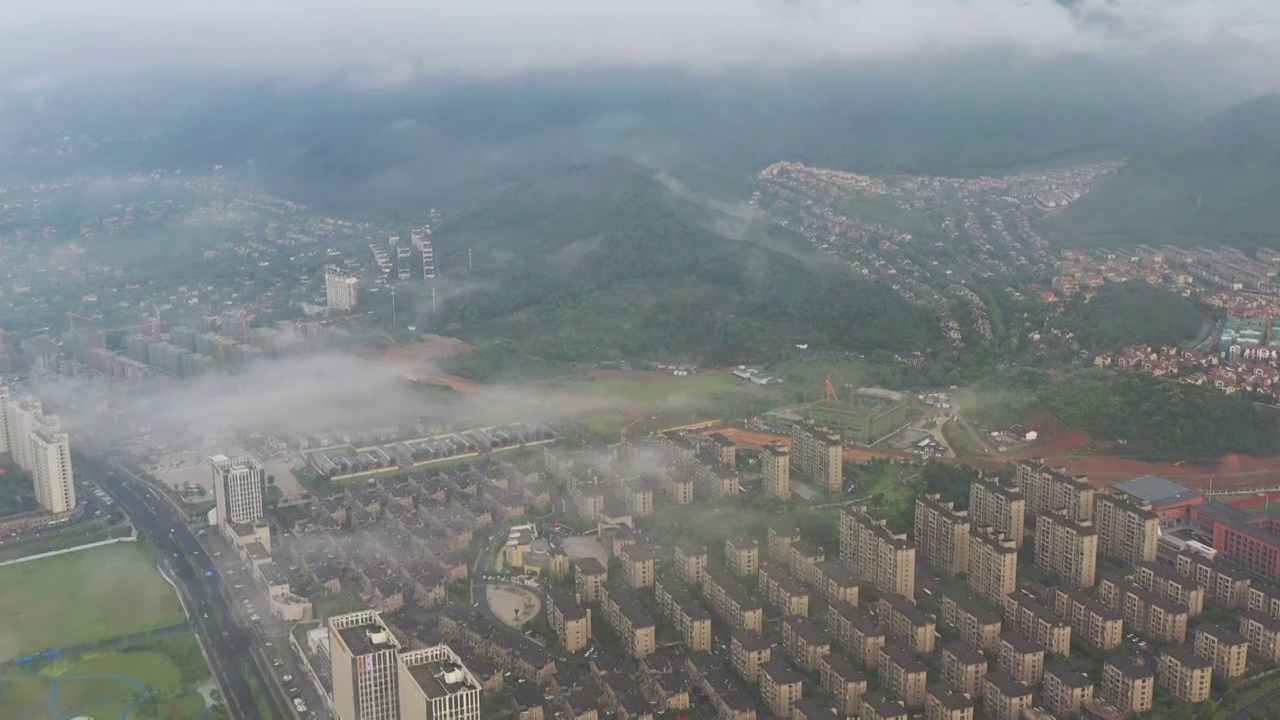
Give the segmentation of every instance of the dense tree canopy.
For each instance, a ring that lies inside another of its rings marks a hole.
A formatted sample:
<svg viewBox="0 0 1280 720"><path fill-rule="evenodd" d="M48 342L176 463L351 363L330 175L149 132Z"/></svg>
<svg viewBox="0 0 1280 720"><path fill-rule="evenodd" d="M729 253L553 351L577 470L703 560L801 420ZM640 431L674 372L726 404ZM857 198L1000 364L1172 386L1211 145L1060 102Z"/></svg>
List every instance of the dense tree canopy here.
<svg viewBox="0 0 1280 720"><path fill-rule="evenodd" d="M1179 345L1195 338L1201 327L1201 316L1194 302L1166 289L1138 282L1105 285L1091 300L1080 296L1069 309L1067 316L1073 330L1082 346L1093 351L1113 350L1136 344L1148 344L1154 347Z"/></svg>

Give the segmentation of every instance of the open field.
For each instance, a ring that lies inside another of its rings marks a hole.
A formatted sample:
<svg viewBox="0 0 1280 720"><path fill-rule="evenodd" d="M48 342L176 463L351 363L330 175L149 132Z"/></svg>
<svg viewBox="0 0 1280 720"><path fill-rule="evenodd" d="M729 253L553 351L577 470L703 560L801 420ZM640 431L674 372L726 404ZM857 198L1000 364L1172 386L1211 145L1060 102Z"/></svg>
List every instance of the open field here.
<svg viewBox="0 0 1280 720"><path fill-rule="evenodd" d="M537 594L526 588L514 585L502 584L487 584L486 589L486 601L494 614L506 624L516 627L522 626L534 619L541 611L541 601Z"/></svg>
<svg viewBox="0 0 1280 720"><path fill-rule="evenodd" d="M648 371L594 370L583 377L544 381L529 387L586 395L601 401L640 408L704 407L721 403L758 399L764 405L777 396L769 386L757 386L735 377L726 370L709 370L682 377L666 372Z"/></svg>
<svg viewBox="0 0 1280 720"><path fill-rule="evenodd" d="M185 621L185 615L174 590L161 575L146 552L132 543L120 544L12 565L0 568L0 662L47 649L64 648L173 625Z"/></svg>
<svg viewBox="0 0 1280 720"><path fill-rule="evenodd" d="M188 634L165 639L146 646L90 653L75 657L60 658L42 665L12 666L0 674L0 717L30 720L57 720L84 715L102 718L196 720L204 715L205 700L197 688L211 683L194 638Z"/></svg>

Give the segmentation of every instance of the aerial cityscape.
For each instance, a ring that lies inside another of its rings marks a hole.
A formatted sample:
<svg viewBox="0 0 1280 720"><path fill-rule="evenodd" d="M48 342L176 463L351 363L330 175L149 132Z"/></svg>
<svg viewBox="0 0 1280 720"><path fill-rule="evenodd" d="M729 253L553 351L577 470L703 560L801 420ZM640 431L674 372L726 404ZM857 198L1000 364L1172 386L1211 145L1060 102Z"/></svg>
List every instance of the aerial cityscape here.
<svg viewBox="0 0 1280 720"><path fill-rule="evenodd" d="M86 4L54 0L9 11L0 41L0 720L1267 720L1280 718L1280 202L1280 7L1270 3L898 0L725 3L352 3Z"/></svg>

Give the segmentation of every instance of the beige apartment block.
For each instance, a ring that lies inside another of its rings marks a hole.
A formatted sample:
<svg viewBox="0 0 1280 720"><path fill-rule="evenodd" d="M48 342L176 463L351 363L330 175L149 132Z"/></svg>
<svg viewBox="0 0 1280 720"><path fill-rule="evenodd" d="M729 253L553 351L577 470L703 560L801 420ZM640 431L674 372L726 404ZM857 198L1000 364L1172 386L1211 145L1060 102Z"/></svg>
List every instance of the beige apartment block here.
<svg viewBox="0 0 1280 720"><path fill-rule="evenodd" d="M1096 583L1097 533L1088 521L1077 521L1060 512L1037 515L1035 534L1035 565L1044 570L1057 574L1065 585L1083 588L1091 587Z"/></svg>
<svg viewBox="0 0 1280 720"><path fill-rule="evenodd" d="M759 668L758 679L761 698L772 713L778 717L790 717L793 705L803 697L803 676L780 659L773 659L762 664Z"/></svg>
<svg viewBox="0 0 1280 720"><path fill-rule="evenodd" d="M1149 504L1134 502L1125 496L1103 492L1095 494L1093 523L1099 537L1098 551L1125 564L1155 561L1157 552L1157 542L1160 532L1159 516Z"/></svg>
<svg viewBox="0 0 1280 720"><path fill-rule="evenodd" d="M910 652L895 645L886 645L880 649L877 666L880 690L903 701L906 706L912 708L923 707L927 685L927 667Z"/></svg>
<svg viewBox="0 0 1280 720"><path fill-rule="evenodd" d="M712 647L712 624L711 615L703 605L675 578L669 576L659 578L655 585L655 598L664 617L669 619L690 649L710 651Z"/></svg>
<svg viewBox="0 0 1280 720"><path fill-rule="evenodd" d="M860 589L857 583L857 578L836 560L828 559L816 564L817 580L815 584L820 594L832 603L845 603L857 606L860 600Z"/></svg>
<svg viewBox="0 0 1280 720"><path fill-rule="evenodd" d="M1033 688L1037 687L1043 678L1045 659L1045 651L1044 647L1025 638L1017 631L1004 631L1000 636L997 654L998 668L1008 673L1017 681Z"/></svg>
<svg viewBox="0 0 1280 720"><path fill-rule="evenodd" d="M789 523L781 521L775 521L768 527L766 539L766 551L770 560L782 563L789 562L791 544L802 540L802 534L800 530Z"/></svg>
<svg viewBox="0 0 1280 720"><path fill-rule="evenodd" d="M952 502L942 502L939 494L926 494L916 499L914 521L914 535L919 559L941 574L951 578L968 570L968 564L970 524L967 511L956 511Z"/></svg>
<svg viewBox="0 0 1280 720"><path fill-rule="evenodd" d="M570 652L578 652L588 645L592 637L590 609L577 604L572 597L562 591L552 591L550 595L548 614L551 627L566 650Z"/></svg>
<svg viewBox="0 0 1280 720"><path fill-rule="evenodd" d="M818 672L821 657L831 652L831 637L822 626L803 617L797 616L788 616L783 618L782 627L783 649L792 662L806 672Z"/></svg>
<svg viewBox="0 0 1280 720"><path fill-rule="evenodd" d="M876 520L866 514L864 506L853 506L842 509L840 532L840 557L842 564L863 582L869 583L881 592L898 594L908 597L915 597L915 572L916 550L904 535L896 534L887 529L884 519Z"/></svg>
<svg viewBox="0 0 1280 720"><path fill-rule="evenodd" d="M1100 650L1111 650L1119 646L1123 641L1124 618L1121 613L1112 609L1098 599L1088 596L1082 589L1066 587L1056 587L1051 589L1054 600L1054 612L1070 622L1074 637Z"/></svg>
<svg viewBox="0 0 1280 720"><path fill-rule="evenodd" d="M639 603L631 587L620 584L615 580L607 584L602 590L602 605L606 620L611 628L622 642L625 652L635 658L641 659L653 652L656 647L656 626L653 619Z"/></svg>
<svg viewBox="0 0 1280 720"><path fill-rule="evenodd" d="M1060 662L1049 663L1045 671L1041 693L1044 706L1059 717L1067 717L1079 713L1085 701L1094 699L1095 682L1086 675Z"/></svg>
<svg viewBox="0 0 1280 720"><path fill-rule="evenodd" d="M1094 503L1094 490L1086 479L1069 476L1064 470L1051 468L1036 462L1018 462L1015 469L1015 481L1026 499L1028 512L1034 514L1048 514L1062 512L1070 519L1080 522L1086 522L1092 519Z"/></svg>
<svg viewBox="0 0 1280 720"><path fill-rule="evenodd" d="M1002 629L1002 620L999 614L983 606L975 597L958 592L942 596L940 605L943 622L954 628L962 641L978 649L992 651L996 650L998 637Z"/></svg>
<svg viewBox="0 0 1280 720"><path fill-rule="evenodd" d="M838 714L845 716L852 716L858 711L862 696L866 694L868 689L868 680L856 661L850 656L840 652L832 652L822 656L819 660L819 673L823 690L829 695Z"/></svg>
<svg viewBox="0 0 1280 720"><path fill-rule="evenodd" d="M1026 499L1020 489L1003 485L996 478L980 478L970 484L969 514L971 520L975 525L992 527L997 533L1013 540L1018 548L1022 545L1025 535Z"/></svg>
<svg viewBox="0 0 1280 720"><path fill-rule="evenodd" d="M1141 713L1149 711L1153 705L1155 681L1155 674L1143 660L1136 656L1127 654L1108 659L1104 662L1102 683L1102 696L1124 713Z"/></svg>
<svg viewBox="0 0 1280 720"><path fill-rule="evenodd" d="M701 583L709 558L709 554L706 546L683 542L677 544L674 550L674 560L676 568L682 580L687 584L694 585Z"/></svg>
<svg viewBox="0 0 1280 720"><path fill-rule="evenodd" d="M989 670L989 664L985 655L971 646L961 642L943 644L941 658L943 680L974 698L981 698L984 679Z"/></svg>
<svg viewBox="0 0 1280 720"><path fill-rule="evenodd" d="M1126 626L1135 631L1171 643L1185 643L1189 617L1186 607L1161 597L1129 580L1113 580L1107 577L1099 587L1099 595L1106 604L1123 615Z"/></svg>
<svg viewBox="0 0 1280 720"><path fill-rule="evenodd" d="M877 604L877 611L882 623L888 628L890 637L916 653L931 654L934 650L937 632L935 616L924 612L917 607L913 600L896 594L884 594Z"/></svg>
<svg viewBox="0 0 1280 720"><path fill-rule="evenodd" d="M1059 656L1070 655L1072 631L1071 625L1021 591L1006 597L1004 603L1005 629L1015 629L1028 639L1043 645L1049 653Z"/></svg>
<svg viewBox="0 0 1280 720"><path fill-rule="evenodd" d="M759 571L760 563L760 553L758 541L751 539L726 540L725 551L726 563L733 574L740 578L754 575Z"/></svg>
<svg viewBox="0 0 1280 720"><path fill-rule="evenodd" d="M974 704L972 700L954 688L944 685L933 685L926 691L924 720L974 720Z"/></svg>
<svg viewBox="0 0 1280 720"><path fill-rule="evenodd" d="M987 717L993 720L1022 720L1024 711L1030 710L1033 706L1033 697L1032 690L1024 684L1017 681L1005 671L997 670L988 674L984 679L984 688L982 694L983 702Z"/></svg>
<svg viewBox="0 0 1280 720"><path fill-rule="evenodd" d="M791 496L790 479L790 449L782 443L774 442L765 446L760 453L760 461L762 473L762 488L765 494L784 500L789 500Z"/></svg>
<svg viewBox="0 0 1280 720"><path fill-rule="evenodd" d="M1271 617L1255 610L1248 609L1240 611L1240 632L1247 640L1252 654L1263 661L1274 663L1280 663L1280 620Z"/></svg>
<svg viewBox="0 0 1280 720"><path fill-rule="evenodd" d="M1210 698L1213 662L1194 653L1191 648L1184 645L1172 645L1162 648L1160 652L1158 677L1159 685L1181 700L1191 703L1201 703Z"/></svg>
<svg viewBox="0 0 1280 720"><path fill-rule="evenodd" d="M840 492L843 488L843 444L840 435L825 429L806 424L794 426L792 433L792 452L791 461L794 470L823 490L830 492Z"/></svg>
<svg viewBox="0 0 1280 720"><path fill-rule="evenodd" d="M656 575L656 552L649 544L634 543L624 547L620 555L623 579L630 588L653 587Z"/></svg>
<svg viewBox="0 0 1280 720"><path fill-rule="evenodd" d="M1252 580L1245 572L1225 565L1222 561L1210 558L1198 552L1185 549L1174 558L1175 569L1181 575L1204 587L1208 596L1227 607L1250 607L1248 596Z"/></svg>
<svg viewBox="0 0 1280 720"><path fill-rule="evenodd" d="M998 602L1017 589L1017 576L1018 545L1011 537L1000 534L993 527L973 525L970 530L969 539L967 581L970 588L980 595L994 602Z"/></svg>
<svg viewBox="0 0 1280 720"><path fill-rule="evenodd" d="M861 701L857 717L861 720L908 720L909 713L902 701L890 697L882 692L875 692L864 695Z"/></svg>
<svg viewBox="0 0 1280 720"><path fill-rule="evenodd" d="M766 602L775 607L784 615L808 616L809 612L810 596L808 590L795 579L784 568L766 562L761 567L759 574L759 586Z"/></svg>
<svg viewBox="0 0 1280 720"><path fill-rule="evenodd" d="M757 681L759 666L772 659L773 643L757 633L753 632L734 632L731 637L730 646L730 654L733 667L743 679L753 683Z"/></svg>
<svg viewBox="0 0 1280 720"><path fill-rule="evenodd" d="M1203 611L1205 595L1205 587L1183 576L1166 564L1153 561L1143 561L1135 564L1133 577L1136 584L1160 597L1186 608L1189 616L1193 617Z"/></svg>
<svg viewBox="0 0 1280 720"><path fill-rule="evenodd" d="M588 557L574 561L574 573L575 589L584 604L592 604L600 601L604 584L608 579L607 568L595 558Z"/></svg>
<svg viewBox="0 0 1280 720"><path fill-rule="evenodd" d="M842 604L833 604L829 610L827 618L828 628L838 643L847 650L852 658L866 668L873 668L877 666L880 649L886 644L887 636L886 631L876 620L853 606Z"/></svg>
<svg viewBox="0 0 1280 720"><path fill-rule="evenodd" d="M1249 642L1242 634L1218 626L1210 626L1197 629L1194 634L1194 650L1197 655L1210 661L1216 674L1228 678L1240 677L1247 671Z"/></svg>

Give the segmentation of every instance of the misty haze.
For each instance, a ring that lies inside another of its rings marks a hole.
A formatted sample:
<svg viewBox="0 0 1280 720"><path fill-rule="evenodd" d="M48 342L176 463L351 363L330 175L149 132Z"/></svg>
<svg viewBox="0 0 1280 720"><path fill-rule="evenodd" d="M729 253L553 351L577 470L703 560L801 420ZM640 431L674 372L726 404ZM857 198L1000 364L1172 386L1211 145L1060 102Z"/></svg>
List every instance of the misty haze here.
<svg viewBox="0 0 1280 720"><path fill-rule="evenodd" d="M0 720L219 720L856 719L1279 718L1280 483L1280 4L1266 0L788 0L466 2L231 0L216 4L51 0L7 8L0 26Z"/></svg>

